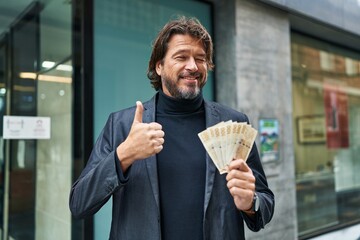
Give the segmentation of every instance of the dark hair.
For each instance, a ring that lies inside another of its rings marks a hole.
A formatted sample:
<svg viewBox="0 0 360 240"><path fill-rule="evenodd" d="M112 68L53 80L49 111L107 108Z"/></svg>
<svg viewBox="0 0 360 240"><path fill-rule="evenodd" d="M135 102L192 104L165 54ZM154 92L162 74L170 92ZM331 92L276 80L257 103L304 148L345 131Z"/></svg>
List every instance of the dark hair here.
<svg viewBox="0 0 360 240"><path fill-rule="evenodd" d="M206 60L207 66L209 70L213 69L214 65L212 61L213 51L213 45L212 40L210 35L202 24L195 18L187 18L183 16L166 24L160 32L154 42L152 53L150 59L148 68L147 75L153 87L158 91L161 87L161 80L160 76L156 73L156 63L163 60L167 52L168 48L168 43L173 34L178 34L189 35L197 39L203 43L204 49L206 53Z"/></svg>

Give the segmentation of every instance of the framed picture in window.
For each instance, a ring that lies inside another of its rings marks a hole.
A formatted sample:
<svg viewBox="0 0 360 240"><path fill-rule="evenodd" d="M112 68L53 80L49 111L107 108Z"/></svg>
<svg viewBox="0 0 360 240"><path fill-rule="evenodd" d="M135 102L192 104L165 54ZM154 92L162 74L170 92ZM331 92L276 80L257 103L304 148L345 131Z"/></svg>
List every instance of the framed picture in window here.
<svg viewBox="0 0 360 240"><path fill-rule="evenodd" d="M297 122L298 140L300 144L306 144L325 143L326 141L326 127L325 116L323 115L312 115L310 116L305 116L299 117L297 118Z"/></svg>

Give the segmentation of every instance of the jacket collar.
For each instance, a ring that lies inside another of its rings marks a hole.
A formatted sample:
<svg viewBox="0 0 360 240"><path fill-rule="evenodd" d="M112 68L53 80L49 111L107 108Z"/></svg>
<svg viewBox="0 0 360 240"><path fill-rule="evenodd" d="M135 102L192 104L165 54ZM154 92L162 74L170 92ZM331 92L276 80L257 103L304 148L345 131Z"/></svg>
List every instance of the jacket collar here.
<svg viewBox="0 0 360 240"><path fill-rule="evenodd" d="M216 172L216 168L208 154L206 154L206 180L205 185L204 208L204 217L206 212L210 199L213 188L215 174ZM147 168L149 179L159 212L160 212L159 199L159 190L158 177L156 156L154 155L145 160ZM205 118L206 128L214 125L220 121L220 116L219 112L214 104L205 100ZM155 110L157 94L151 99L143 104L144 108L143 121L149 123L155 121Z"/></svg>
<svg viewBox="0 0 360 240"><path fill-rule="evenodd" d="M154 155L145 160L148 173L149 179L152 189L154 196L158 209L159 215L160 213L159 198L159 192L158 175L157 166L156 155ZM156 112L155 110L157 94L156 95L152 97L152 99L148 101L143 104L144 107L143 122L147 123L154 122L155 120L155 116Z"/></svg>
<svg viewBox="0 0 360 240"><path fill-rule="evenodd" d="M210 200L215 178L216 168L208 154L206 154L206 177L205 186L204 207L204 217L205 219L205 214ZM214 104L210 103L212 102L205 101L205 116L206 128L207 128L214 125L219 122L220 122L220 115Z"/></svg>

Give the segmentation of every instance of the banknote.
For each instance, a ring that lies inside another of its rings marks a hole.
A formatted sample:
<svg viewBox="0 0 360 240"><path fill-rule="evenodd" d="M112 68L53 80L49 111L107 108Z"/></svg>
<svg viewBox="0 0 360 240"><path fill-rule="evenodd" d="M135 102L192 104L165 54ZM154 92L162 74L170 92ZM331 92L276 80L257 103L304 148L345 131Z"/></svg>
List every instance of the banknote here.
<svg viewBox="0 0 360 240"><path fill-rule="evenodd" d="M198 134L201 141L210 157L221 174L228 172L228 166L230 162L234 159L243 159L246 161L250 153L256 138L257 134L257 130L250 125L245 122L236 122L231 120L224 122L220 122L217 124L206 129Z"/></svg>
<svg viewBox="0 0 360 240"><path fill-rule="evenodd" d="M256 130L249 125L245 125L247 126L241 129L241 130L239 146L238 145L237 150L235 154L235 159L243 159L246 161L249 155L251 150L257 134L257 130Z"/></svg>

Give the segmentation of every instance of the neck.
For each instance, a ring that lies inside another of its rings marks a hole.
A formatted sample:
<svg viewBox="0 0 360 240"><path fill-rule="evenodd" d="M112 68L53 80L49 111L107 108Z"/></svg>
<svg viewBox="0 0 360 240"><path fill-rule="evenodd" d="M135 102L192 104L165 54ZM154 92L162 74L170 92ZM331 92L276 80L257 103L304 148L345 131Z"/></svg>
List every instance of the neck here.
<svg viewBox="0 0 360 240"><path fill-rule="evenodd" d="M159 113L160 112L176 114L192 113L198 111L199 109L203 107L203 97L201 93L193 99L178 99L171 97L167 95L161 90L159 90L157 105Z"/></svg>

